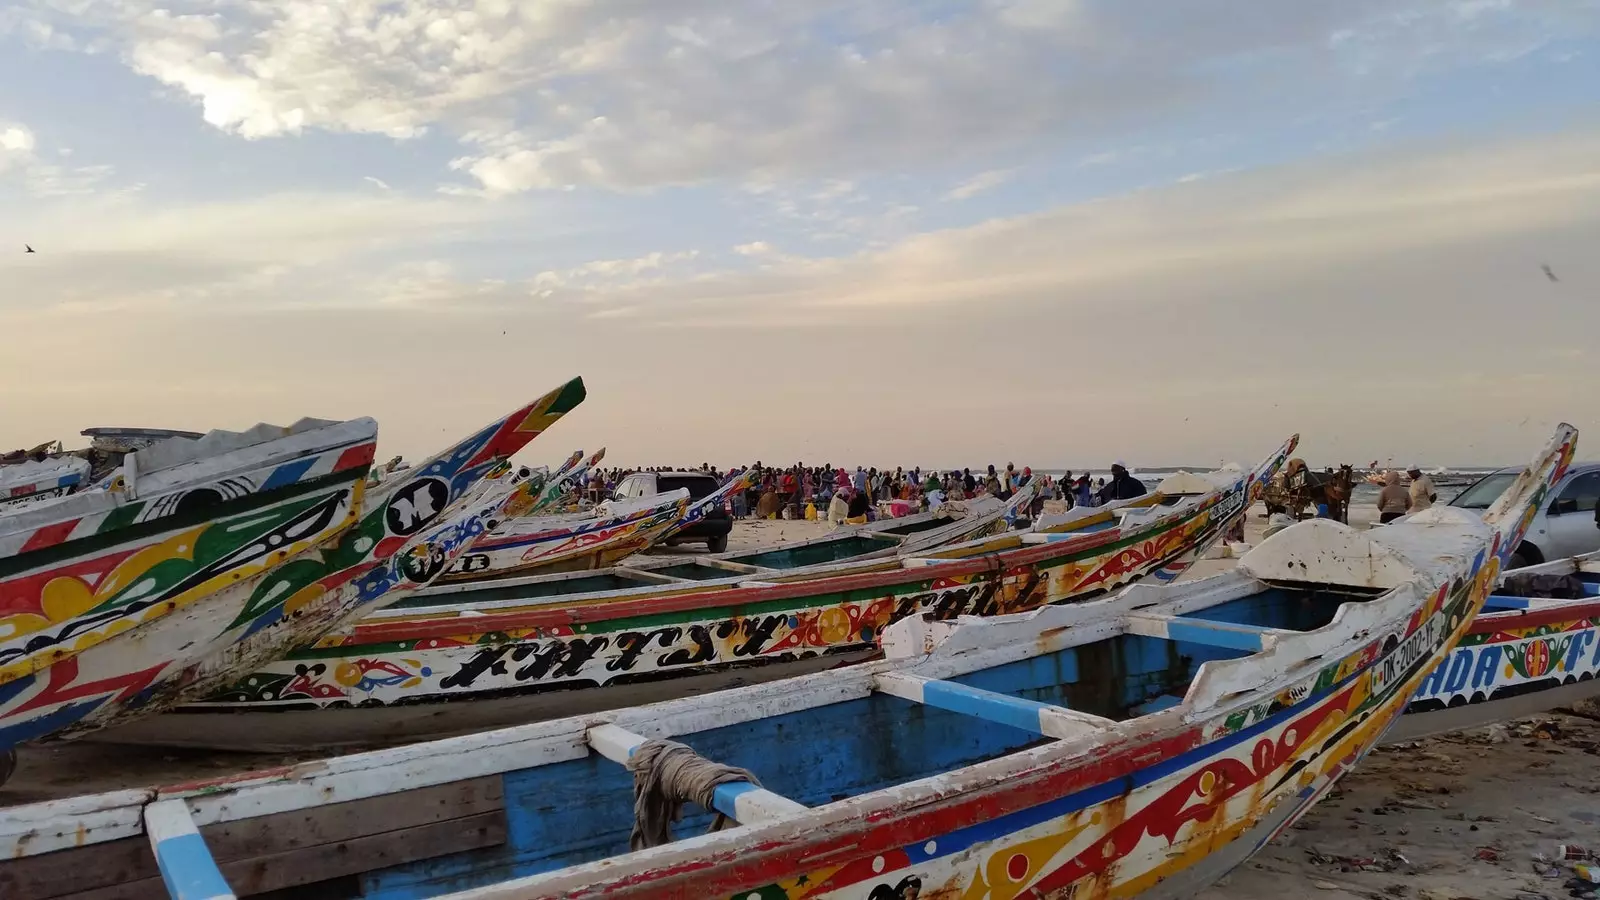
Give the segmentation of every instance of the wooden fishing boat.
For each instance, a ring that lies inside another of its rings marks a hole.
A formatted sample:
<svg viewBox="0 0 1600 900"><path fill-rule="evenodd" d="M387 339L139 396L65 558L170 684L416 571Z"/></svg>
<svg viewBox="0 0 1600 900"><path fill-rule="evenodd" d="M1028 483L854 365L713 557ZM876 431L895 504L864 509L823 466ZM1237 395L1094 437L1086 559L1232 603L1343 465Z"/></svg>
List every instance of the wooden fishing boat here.
<svg viewBox="0 0 1600 900"><path fill-rule="evenodd" d="M564 515L522 517L506 523L482 538L438 580L442 583L475 583L537 572L556 572L603 568L648 548L663 538L686 514L690 506L688 490L679 490L631 500L603 503L590 512Z"/></svg>
<svg viewBox="0 0 1600 900"><path fill-rule="evenodd" d="M704 581L668 565L647 574L669 580L651 588L603 591L586 596L540 591L553 583L497 583L454 592L443 586L371 615L259 669L217 694L100 736L107 741L200 747L296 750L410 740L635 704L812 672L872 656L884 626L923 611L948 619L961 614L997 614L1097 596L1143 577L1173 578L1229 527L1297 441L1293 438L1253 471L1226 473L1231 480L1198 497L1150 497L1072 520L1079 530L999 535L938 549L920 557L907 555ZM407 675L384 680L360 678L359 671L378 668Z"/></svg>
<svg viewBox="0 0 1600 900"><path fill-rule="evenodd" d="M147 687L150 673L122 654L165 620L186 617L218 593L252 582L339 535L354 522L378 427L370 418L340 422L306 419L286 428L263 424L243 433L217 431L197 440L173 439L129 455L106 489L87 491L36 504L0 518L0 754L19 743L61 730L106 704L123 701Z"/></svg>
<svg viewBox="0 0 1600 900"><path fill-rule="evenodd" d="M1402 718L1385 738L1390 743L1506 721L1547 711L1600 695L1600 590L1600 552L1535 566L1509 570L1452 653L1421 685ZM1566 576L1575 596L1563 599L1530 597L1529 580L1542 576Z"/></svg>
<svg viewBox="0 0 1600 900"><path fill-rule="evenodd" d="M70 494L86 484L90 470L90 462L75 456L58 456L0 466L0 515L19 509L24 505Z"/></svg>
<svg viewBox="0 0 1600 900"><path fill-rule="evenodd" d="M275 897L480 900L686 898L1135 897L1152 900L1188 896L1225 874L1298 819L1373 747L1416 687L1466 629L1570 450L1575 432L1567 427L1482 519L1444 508L1368 533L1325 520L1296 524L1249 553L1237 572L1175 586L1142 585L1090 602L954 623L913 616L888 627L884 661L702 696L160 789L120 791L0 810L0 886L39 900L82 900L112 889L121 897L219 898L272 892ZM668 823L683 802L707 809L676 827L683 833L735 825L674 841Z"/></svg>
<svg viewBox="0 0 1600 900"><path fill-rule="evenodd" d="M152 628L136 645L83 663L134 667L145 674L140 691L126 702L105 705L53 734L63 740L159 712L185 699L202 697L293 648L431 582L496 523L518 484L515 477L486 478L507 471L506 460L584 399L582 381L576 378L453 445L422 464L368 490L360 522L337 541L266 576L217 595L203 607Z"/></svg>
<svg viewBox="0 0 1600 900"><path fill-rule="evenodd" d="M702 519L710 510L721 506L730 494L748 487L750 475L737 475L712 494L692 502L686 488L636 499L605 501L589 512L561 516L539 515L539 511L548 507L562 482L581 477L582 467L551 481L532 505L532 514L509 521L477 542L474 548L439 579L441 584L484 581L531 574L600 569L646 550Z"/></svg>

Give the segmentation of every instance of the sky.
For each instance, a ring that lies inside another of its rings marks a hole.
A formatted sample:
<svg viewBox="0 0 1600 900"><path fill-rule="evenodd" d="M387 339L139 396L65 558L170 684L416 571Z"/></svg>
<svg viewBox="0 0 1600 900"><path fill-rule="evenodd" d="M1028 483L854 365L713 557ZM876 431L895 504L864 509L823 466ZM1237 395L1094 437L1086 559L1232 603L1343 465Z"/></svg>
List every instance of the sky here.
<svg viewBox="0 0 1600 900"><path fill-rule="evenodd" d="M1010 461L1043 467L1256 461L1295 431L1312 462L1508 463L1526 461L1561 420L1600 430L1600 91L1600 0L1190 0L478 0L10 0L0 7L0 447L29 446L100 425L230 429L309 416L378 418L382 454L425 455L577 374L590 398L520 458L553 463L580 446L626 464L777 462L945 466Z"/></svg>

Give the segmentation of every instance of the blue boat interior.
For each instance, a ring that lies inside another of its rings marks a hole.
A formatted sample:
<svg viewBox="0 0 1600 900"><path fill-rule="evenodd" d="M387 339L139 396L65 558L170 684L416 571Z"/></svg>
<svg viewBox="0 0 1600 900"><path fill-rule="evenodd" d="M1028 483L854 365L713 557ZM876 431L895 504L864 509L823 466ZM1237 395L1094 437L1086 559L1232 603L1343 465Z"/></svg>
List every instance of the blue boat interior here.
<svg viewBox="0 0 1600 900"><path fill-rule="evenodd" d="M705 758L751 771L763 790L811 808L972 765L1051 740L1040 731L1040 709L1061 708L1119 723L1178 705L1203 662L1246 656L1260 649L1262 636L1273 630L1306 631L1328 624L1342 603L1369 599L1379 593L1272 586L1258 592L1168 619L1168 638L1127 633L942 680L926 680L921 703L878 690L867 697L675 736ZM502 776L506 838L502 843L366 871L322 885L332 893L274 893L273 900L323 900L328 897L421 898L626 854L633 821L632 775L621 764L596 752L585 758L509 772ZM687 806L685 819L673 827L677 838L704 832L713 814Z"/></svg>

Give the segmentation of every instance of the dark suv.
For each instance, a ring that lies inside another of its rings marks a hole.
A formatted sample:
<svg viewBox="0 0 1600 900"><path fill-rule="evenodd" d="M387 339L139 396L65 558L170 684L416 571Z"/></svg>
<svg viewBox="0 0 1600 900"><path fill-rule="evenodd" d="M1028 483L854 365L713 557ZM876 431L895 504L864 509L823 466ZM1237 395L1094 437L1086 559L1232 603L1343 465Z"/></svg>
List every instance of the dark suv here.
<svg viewBox="0 0 1600 900"><path fill-rule="evenodd" d="M638 498L683 488L689 491L691 506L719 489L723 483L715 476L704 472L680 471L676 472L643 472L627 476L617 486L613 494L614 500ZM683 529L667 541L668 546L683 543L704 542L711 553L720 553L726 550L733 523L725 504L717 504L707 511L703 517Z"/></svg>

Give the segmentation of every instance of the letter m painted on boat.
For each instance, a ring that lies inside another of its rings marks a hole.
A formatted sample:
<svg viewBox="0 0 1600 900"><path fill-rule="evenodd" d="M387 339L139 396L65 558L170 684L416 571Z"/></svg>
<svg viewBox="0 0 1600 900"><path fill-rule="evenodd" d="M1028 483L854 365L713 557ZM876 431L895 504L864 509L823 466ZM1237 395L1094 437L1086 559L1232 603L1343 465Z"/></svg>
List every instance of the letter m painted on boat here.
<svg viewBox="0 0 1600 900"><path fill-rule="evenodd" d="M402 526L398 530L403 533L417 527L418 523L428 520L435 515L436 511L433 506L433 499L430 492L424 490L412 492L409 496L396 497L390 508L391 515L397 517Z"/></svg>

